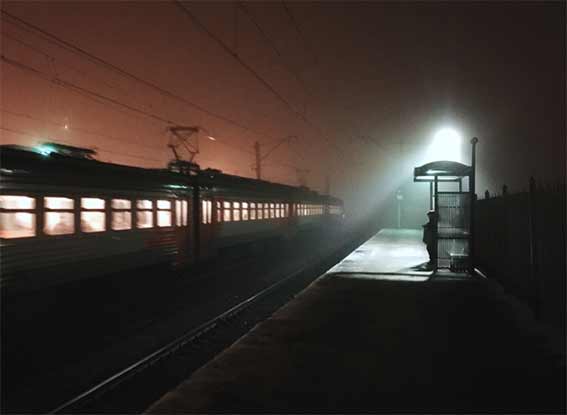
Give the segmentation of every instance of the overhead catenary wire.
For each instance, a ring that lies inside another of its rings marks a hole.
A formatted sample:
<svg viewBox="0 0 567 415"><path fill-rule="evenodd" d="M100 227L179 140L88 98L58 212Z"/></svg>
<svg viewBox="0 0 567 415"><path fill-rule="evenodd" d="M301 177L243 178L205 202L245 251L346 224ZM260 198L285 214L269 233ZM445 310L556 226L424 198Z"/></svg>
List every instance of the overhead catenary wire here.
<svg viewBox="0 0 567 415"><path fill-rule="evenodd" d="M91 62L103 66L137 82L139 82L157 91L163 95L172 98L206 114L231 124L246 131L269 138L270 134L258 131L220 114L218 114L190 101L183 97L164 89L150 81L141 78L79 47L20 18L2 10L3 16L28 31L37 34L63 48L88 58ZM155 114L140 109L127 104L122 103L115 99L104 96L96 92L57 78L57 85L73 90L77 93L82 94L96 100L107 101L137 113L155 118ZM280 95L283 100L291 111L297 115L313 128L320 129L303 114L296 110L285 98ZM326 137L323 137L325 141L337 151L341 151L340 147ZM172 122L158 115L156 121L165 122ZM180 2L176 2L183 8L185 8ZM238 147L232 147L241 151L243 150ZM276 90L272 88L273 92L279 94ZM226 50L230 53L230 47ZM242 64L246 65L246 63L242 61ZM225 142L220 144L227 145ZM243 151L249 154L251 152ZM254 72L253 68L249 67Z"/></svg>
<svg viewBox="0 0 567 415"><path fill-rule="evenodd" d="M183 124L162 117L156 114L145 111L106 96L97 92L60 79L51 77L50 75L29 66L20 62L7 57L1 54L1 60L6 63L37 77L60 87L65 88L80 94L94 98L96 102L104 101L123 108L153 120L170 126ZM237 151L250 155L255 154L250 150L245 150L239 146L230 144L223 141L216 140L215 142L223 146L229 147ZM285 167L289 167L287 163L276 162Z"/></svg>
<svg viewBox="0 0 567 415"><path fill-rule="evenodd" d="M263 137L271 135L252 128L228 117L210 110L177 94L163 88L152 82L142 78L99 57L90 52L67 41L2 9L2 15L33 31L38 33L48 40L53 42L64 48L87 58L92 62L103 66L121 75L144 85L166 96L193 108L207 115L225 122L241 129Z"/></svg>

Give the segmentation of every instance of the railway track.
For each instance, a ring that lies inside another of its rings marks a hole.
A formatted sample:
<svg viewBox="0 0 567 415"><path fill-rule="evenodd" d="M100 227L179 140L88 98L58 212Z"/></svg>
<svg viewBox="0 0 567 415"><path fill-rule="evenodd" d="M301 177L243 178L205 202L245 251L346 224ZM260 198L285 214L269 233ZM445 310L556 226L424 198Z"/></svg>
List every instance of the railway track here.
<svg viewBox="0 0 567 415"><path fill-rule="evenodd" d="M93 413L139 412L172 387L180 382L248 331L258 322L266 318L358 245L359 238L335 250L331 255L314 258L276 282L246 298L205 322L187 331L168 343L80 393L66 400L51 410L49 414L86 412Z"/></svg>

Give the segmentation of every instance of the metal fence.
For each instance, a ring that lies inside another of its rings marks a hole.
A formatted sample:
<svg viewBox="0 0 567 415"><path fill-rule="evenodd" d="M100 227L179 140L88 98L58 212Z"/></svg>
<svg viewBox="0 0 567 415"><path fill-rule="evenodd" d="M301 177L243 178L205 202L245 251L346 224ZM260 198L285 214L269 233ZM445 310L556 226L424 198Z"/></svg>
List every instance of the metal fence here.
<svg viewBox="0 0 567 415"><path fill-rule="evenodd" d="M566 274L566 203L564 183L552 185L536 184L535 180L530 179L529 191L509 195L505 186L501 195L492 198L486 191L484 199L478 200L476 210L476 251L477 265L486 271L489 277L497 280L511 293L529 305L538 318L560 328L565 328Z"/></svg>
<svg viewBox="0 0 567 415"><path fill-rule="evenodd" d="M438 227L437 228L438 236L437 259L439 268L449 268L455 271L465 271L468 269L469 257L470 227L470 192L438 192L437 197Z"/></svg>

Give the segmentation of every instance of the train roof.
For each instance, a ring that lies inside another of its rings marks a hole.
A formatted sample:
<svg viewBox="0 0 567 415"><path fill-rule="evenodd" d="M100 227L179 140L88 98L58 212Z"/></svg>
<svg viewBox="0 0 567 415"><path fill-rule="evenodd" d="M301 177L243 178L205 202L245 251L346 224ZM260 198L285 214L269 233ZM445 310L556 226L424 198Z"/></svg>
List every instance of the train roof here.
<svg viewBox="0 0 567 415"><path fill-rule="evenodd" d="M122 165L104 162L87 157L76 157L55 152L46 153L34 148L14 145L0 145L0 173L3 183L32 183L40 185L62 185L116 189L142 190L151 191L161 190L190 189L197 186L222 194L241 193L276 196L286 195L295 199L306 199L315 201L332 200L339 201L339 199L321 195L309 189L227 174L217 170L210 169L200 170L195 176L174 172L167 169L145 168Z"/></svg>

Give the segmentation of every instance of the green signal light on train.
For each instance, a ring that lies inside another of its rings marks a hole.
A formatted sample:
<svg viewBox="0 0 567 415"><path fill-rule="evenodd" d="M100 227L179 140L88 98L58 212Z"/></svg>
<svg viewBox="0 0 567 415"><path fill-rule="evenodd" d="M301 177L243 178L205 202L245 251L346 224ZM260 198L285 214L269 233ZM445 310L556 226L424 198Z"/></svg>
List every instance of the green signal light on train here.
<svg viewBox="0 0 567 415"><path fill-rule="evenodd" d="M52 153L57 151L56 150L53 146L43 144L35 147L35 150L40 154L47 157L48 156Z"/></svg>

